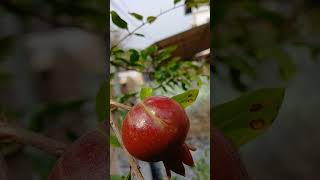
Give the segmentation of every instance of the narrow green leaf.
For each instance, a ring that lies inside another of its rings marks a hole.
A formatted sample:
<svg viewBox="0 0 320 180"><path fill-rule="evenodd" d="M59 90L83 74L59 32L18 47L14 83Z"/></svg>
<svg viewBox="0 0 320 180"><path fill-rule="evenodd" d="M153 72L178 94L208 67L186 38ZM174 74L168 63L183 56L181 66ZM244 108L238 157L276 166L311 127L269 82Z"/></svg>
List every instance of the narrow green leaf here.
<svg viewBox="0 0 320 180"><path fill-rule="evenodd" d="M196 99L198 95L199 91L198 89L192 89L194 90L189 90L183 93L172 97L172 99L173 99L177 102L184 108L185 108L191 105Z"/></svg>
<svg viewBox="0 0 320 180"><path fill-rule="evenodd" d="M248 142L264 132L272 124L275 119L277 115L283 100L285 91L283 88L267 88L254 91L246 94L236 99L226 103L213 107L211 113L212 125L216 128L220 129L223 134L227 137L232 140L235 145L240 146Z"/></svg>
<svg viewBox="0 0 320 180"><path fill-rule="evenodd" d="M153 89L149 87L143 87L142 89L141 87L140 95L140 99L143 100L148 97L149 97L153 95Z"/></svg>
<svg viewBox="0 0 320 180"><path fill-rule="evenodd" d="M107 117L108 101L108 89L107 84L105 81L100 87L98 92L96 96L96 112L98 119L99 122L105 121Z"/></svg>
<svg viewBox="0 0 320 180"><path fill-rule="evenodd" d="M134 35L142 37L146 37L142 34L138 33L134 33Z"/></svg>
<svg viewBox="0 0 320 180"><path fill-rule="evenodd" d="M176 4L180 2L182 0L174 0L174 4Z"/></svg>
<svg viewBox="0 0 320 180"><path fill-rule="evenodd" d="M124 29L128 29L128 27L127 22L122 19L115 11L111 11L111 16L112 22L120 28Z"/></svg>
<svg viewBox="0 0 320 180"><path fill-rule="evenodd" d="M278 62L279 70L280 77L284 80L289 80L296 72L296 65L294 64L292 59L287 52L286 52L280 48L276 48L272 51L272 55L276 58Z"/></svg>
<svg viewBox="0 0 320 180"><path fill-rule="evenodd" d="M138 20L142 21L143 20L143 16L137 13L131 12L133 13L128 13Z"/></svg>
<svg viewBox="0 0 320 180"><path fill-rule="evenodd" d="M146 59L147 57L148 56L156 52L157 52L158 48L158 46L154 45L152 45L150 46L145 49L141 51L141 55L143 59Z"/></svg>
<svg viewBox="0 0 320 180"><path fill-rule="evenodd" d="M109 137L110 146L111 145L114 147L121 147L120 143L119 142L116 137L117 136L111 135Z"/></svg>
<svg viewBox="0 0 320 180"><path fill-rule="evenodd" d="M162 49L156 57L155 60L159 62L160 62L167 59L171 57L171 53L175 51L177 47L178 46L172 46Z"/></svg>
<svg viewBox="0 0 320 180"><path fill-rule="evenodd" d="M111 54L116 56L117 55L123 54L124 52L124 50L117 48L119 47L115 47L111 49Z"/></svg>
<svg viewBox="0 0 320 180"><path fill-rule="evenodd" d="M125 103L126 102L137 95L137 92L131 92L133 93L124 94L123 96L119 97L119 102L121 103Z"/></svg>
<svg viewBox="0 0 320 180"><path fill-rule="evenodd" d="M123 177L119 175L110 175L110 180L123 180Z"/></svg>
<svg viewBox="0 0 320 180"><path fill-rule="evenodd" d="M154 16L151 16L147 17L147 22L151 24L152 23L156 20L156 17Z"/></svg>
<svg viewBox="0 0 320 180"><path fill-rule="evenodd" d="M134 49L130 49L129 52L131 53L130 58L130 62L133 63L137 63L135 62L139 61L139 56L140 58L138 51Z"/></svg>

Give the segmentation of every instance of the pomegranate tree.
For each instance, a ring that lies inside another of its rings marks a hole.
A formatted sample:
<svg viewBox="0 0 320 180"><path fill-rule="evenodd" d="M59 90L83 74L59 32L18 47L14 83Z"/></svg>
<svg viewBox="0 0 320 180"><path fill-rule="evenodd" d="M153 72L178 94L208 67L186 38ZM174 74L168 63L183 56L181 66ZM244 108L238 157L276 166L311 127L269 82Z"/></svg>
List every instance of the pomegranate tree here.
<svg viewBox="0 0 320 180"><path fill-rule="evenodd" d="M185 141L189 128L189 120L183 107L174 100L163 96L151 96L134 106L127 114L123 122L122 129L122 137L124 145L131 155L140 160L151 162L163 161L166 171L168 177L171 177L171 171L184 176L185 174L185 170L183 164L194 166L194 163L188 147L185 143Z"/></svg>

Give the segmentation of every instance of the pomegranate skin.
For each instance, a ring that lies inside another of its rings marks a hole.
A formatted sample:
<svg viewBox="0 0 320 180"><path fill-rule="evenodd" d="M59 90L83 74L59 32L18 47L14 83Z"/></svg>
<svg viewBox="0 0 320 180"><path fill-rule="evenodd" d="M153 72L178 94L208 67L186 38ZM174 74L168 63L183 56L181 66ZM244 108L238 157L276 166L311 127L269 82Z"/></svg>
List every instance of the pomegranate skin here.
<svg viewBox="0 0 320 180"><path fill-rule="evenodd" d="M211 160L212 164L211 166L213 174L211 174L211 179L216 180L250 180L249 176L242 162L241 161L240 156L233 144L227 139L226 139L218 129L213 129L213 132L211 132L211 139L212 143L211 152Z"/></svg>
<svg viewBox="0 0 320 180"><path fill-rule="evenodd" d="M68 147L61 157L58 160L56 164L52 170L48 180L101 180L108 179L109 175L107 170L109 166L108 163L109 156L108 145L106 140L107 136L103 131L98 129L87 133L81 137Z"/></svg>
<svg viewBox="0 0 320 180"><path fill-rule="evenodd" d="M167 97L161 96L152 96L134 106L127 114L123 122L122 129L122 138L125 146L129 153L138 159L149 162L163 161L168 175L170 177L170 170L182 175L186 174L182 163L192 166L194 165L189 149L184 143L190 126L188 118L183 108L175 101Z"/></svg>

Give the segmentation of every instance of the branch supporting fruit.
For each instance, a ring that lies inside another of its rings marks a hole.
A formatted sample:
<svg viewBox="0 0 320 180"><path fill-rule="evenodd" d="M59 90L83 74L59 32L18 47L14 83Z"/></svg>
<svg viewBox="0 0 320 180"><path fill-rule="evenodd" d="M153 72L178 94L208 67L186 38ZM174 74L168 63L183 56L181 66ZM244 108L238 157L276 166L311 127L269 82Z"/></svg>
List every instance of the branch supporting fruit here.
<svg viewBox="0 0 320 180"><path fill-rule="evenodd" d="M138 180L144 180L142 174L139 169L140 169L136 161L130 154L127 150L124 145L121 137L121 133L116 125L116 123L111 114L110 115L110 124L121 146L128 158L131 169L136 176L137 176ZM132 107L113 101L114 100L110 100L110 105L121 108L128 110L132 109L130 108Z"/></svg>

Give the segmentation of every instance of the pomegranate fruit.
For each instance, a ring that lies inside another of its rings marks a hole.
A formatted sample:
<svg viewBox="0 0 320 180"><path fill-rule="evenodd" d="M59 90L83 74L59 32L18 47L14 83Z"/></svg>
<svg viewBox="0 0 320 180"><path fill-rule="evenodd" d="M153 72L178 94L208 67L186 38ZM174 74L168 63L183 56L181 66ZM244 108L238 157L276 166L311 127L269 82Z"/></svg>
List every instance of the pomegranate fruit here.
<svg viewBox="0 0 320 180"><path fill-rule="evenodd" d="M109 152L108 150L107 135L101 130L98 129L87 133L81 137L68 147L62 156L58 160L56 164L52 170L48 180L105 180L109 175L107 170L109 166L108 165Z"/></svg>
<svg viewBox="0 0 320 180"><path fill-rule="evenodd" d="M250 179L246 170L241 161L240 156L233 144L227 139L226 139L218 129L213 129L213 132L211 132L211 139L212 143L211 150L211 161L213 164L211 165L212 171L210 172L212 172L211 176L213 180L248 180Z"/></svg>
<svg viewBox="0 0 320 180"><path fill-rule="evenodd" d="M189 120L182 106L175 101L167 97L161 96L152 96L135 105L127 114L123 122L122 129L122 137L124 145L130 154L140 160L151 162L163 161L166 171L168 177L171 177L171 171L184 176L185 174L183 163L190 166L195 166L190 152L188 146L184 143L189 129Z"/></svg>

